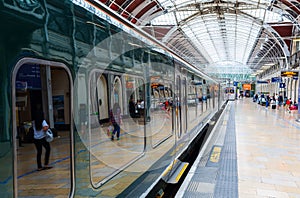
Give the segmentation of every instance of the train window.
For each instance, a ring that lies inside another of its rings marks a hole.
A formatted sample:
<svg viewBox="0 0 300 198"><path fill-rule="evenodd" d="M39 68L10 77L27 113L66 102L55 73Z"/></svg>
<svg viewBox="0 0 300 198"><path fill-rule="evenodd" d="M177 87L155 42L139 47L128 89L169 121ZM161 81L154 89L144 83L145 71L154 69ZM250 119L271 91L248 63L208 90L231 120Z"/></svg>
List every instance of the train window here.
<svg viewBox="0 0 300 198"><path fill-rule="evenodd" d="M207 101L206 106L207 110L210 110L211 106L211 96L212 98L211 93L211 85L209 84L208 83L206 87L207 89L207 93L206 91L207 95L206 93Z"/></svg>
<svg viewBox="0 0 300 198"><path fill-rule="evenodd" d="M143 79L137 76L123 74L122 77L119 73L105 72L99 70L91 72L89 83L89 121L90 161L92 183L95 187L99 187L121 172L127 167L131 165L135 160L142 156L145 146L145 141L144 108L145 107L144 100L145 91ZM134 109L131 109L133 104Z"/></svg>
<svg viewBox="0 0 300 198"><path fill-rule="evenodd" d="M148 129L150 129L149 133L151 133L152 145L154 148L158 145L172 134L172 101L173 103L172 94L173 96L172 89L172 82L168 82L166 79L166 81L162 81L158 83L154 81L151 82L151 99L150 114L150 118L151 122L149 123L150 125Z"/></svg>
<svg viewBox="0 0 300 198"><path fill-rule="evenodd" d="M215 107L217 107L218 109L219 105L219 89L218 85L215 85L214 90L214 95Z"/></svg>
<svg viewBox="0 0 300 198"><path fill-rule="evenodd" d="M189 123L188 128L190 130L196 126L197 124L196 120L197 116L197 112L199 103L197 96L196 86L194 84L190 84L188 90L187 100L188 112L187 112L188 114L187 119L188 119L187 123Z"/></svg>
<svg viewBox="0 0 300 198"><path fill-rule="evenodd" d="M214 96L215 98L214 93L214 86L212 85L210 85L210 94L211 106L209 107L214 108L215 107L215 103Z"/></svg>
<svg viewBox="0 0 300 198"><path fill-rule="evenodd" d="M13 79L13 92L14 133L13 137L18 137L14 140L15 148L15 178L16 188L15 193L16 197L43 197L47 191L47 196L57 196L66 197L71 193L72 181L72 155L72 128L71 105L72 101L70 96L72 93L70 73L65 65L56 62L46 61L28 58L23 58L16 66ZM37 129L37 124L32 124L45 119L54 134L54 140L49 143L43 138L43 133L34 133ZM46 147L46 154L43 150L42 155L36 154ZM53 168L50 170L46 169Z"/></svg>
<svg viewBox="0 0 300 198"><path fill-rule="evenodd" d="M197 110L197 116L198 118L201 114L202 116L203 110L203 92L202 85L196 85L196 89L197 93L196 92L198 101Z"/></svg>
<svg viewBox="0 0 300 198"><path fill-rule="evenodd" d="M150 57L151 62L150 77L150 96L149 100L150 104L149 115L149 121L150 121L147 125L147 132L152 143L152 147L154 148L169 139L172 135L174 126L172 121L173 117L172 118L173 106L173 96L174 68L172 64L162 63L169 58L161 54L158 56L151 52Z"/></svg>

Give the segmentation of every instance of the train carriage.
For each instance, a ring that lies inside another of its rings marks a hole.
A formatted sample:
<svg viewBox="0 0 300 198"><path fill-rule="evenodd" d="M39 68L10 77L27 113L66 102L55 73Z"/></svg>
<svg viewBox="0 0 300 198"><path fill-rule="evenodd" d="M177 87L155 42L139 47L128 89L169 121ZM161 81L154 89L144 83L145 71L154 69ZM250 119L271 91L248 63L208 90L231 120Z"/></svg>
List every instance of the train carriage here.
<svg viewBox="0 0 300 198"><path fill-rule="evenodd" d="M198 70L135 26L126 22L113 13L91 1L76 0L72 1L0 1L0 20L2 25L1 40L0 72L1 77L0 116L3 121L0 132L0 196L5 197L61 196L66 197L118 197L147 196L159 182L168 183L176 183L173 178L174 169L188 166L188 162L182 161L182 156L209 121L221 108L225 101L220 92L221 88L218 82ZM31 134L31 123L37 110L42 110L52 129L58 133L51 144L51 170L36 171L36 153ZM122 119L120 140L111 140L111 133L107 131L110 124L110 111L115 103L119 103ZM128 105L131 100L135 103L133 116Z"/></svg>

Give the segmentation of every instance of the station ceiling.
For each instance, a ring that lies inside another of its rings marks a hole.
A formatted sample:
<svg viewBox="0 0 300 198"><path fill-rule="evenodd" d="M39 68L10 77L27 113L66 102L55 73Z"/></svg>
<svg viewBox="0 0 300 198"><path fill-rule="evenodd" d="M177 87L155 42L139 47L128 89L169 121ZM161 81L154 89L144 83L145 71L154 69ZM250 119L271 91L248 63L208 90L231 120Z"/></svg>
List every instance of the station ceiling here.
<svg viewBox="0 0 300 198"><path fill-rule="evenodd" d="M249 80L253 74L257 74L264 69L276 64L284 68L289 68L289 63L288 58L291 54L292 50L291 41L296 38L299 33L299 28L300 2L295 0L145 0L103 0L102 2L128 20L137 25L162 42L178 54L187 61L198 67L205 72L216 77L225 78L232 77L232 80Z"/></svg>

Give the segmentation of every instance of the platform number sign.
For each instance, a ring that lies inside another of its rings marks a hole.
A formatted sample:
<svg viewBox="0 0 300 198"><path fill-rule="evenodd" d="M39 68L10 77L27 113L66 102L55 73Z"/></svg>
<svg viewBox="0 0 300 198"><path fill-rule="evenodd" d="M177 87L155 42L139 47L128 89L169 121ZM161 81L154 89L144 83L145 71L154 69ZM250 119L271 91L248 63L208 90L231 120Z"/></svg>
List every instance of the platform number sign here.
<svg viewBox="0 0 300 198"><path fill-rule="evenodd" d="M279 88L285 88L285 83L280 83L279 86Z"/></svg>

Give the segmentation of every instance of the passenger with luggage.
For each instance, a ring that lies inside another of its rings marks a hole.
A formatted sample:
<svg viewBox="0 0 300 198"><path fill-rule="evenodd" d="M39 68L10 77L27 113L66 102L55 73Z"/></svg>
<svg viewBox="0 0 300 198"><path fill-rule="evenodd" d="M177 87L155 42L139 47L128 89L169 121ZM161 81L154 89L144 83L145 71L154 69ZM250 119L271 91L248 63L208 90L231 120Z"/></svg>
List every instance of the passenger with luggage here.
<svg viewBox="0 0 300 198"><path fill-rule="evenodd" d="M37 162L37 167L38 167L37 171L39 171L52 168L52 167L47 164L49 164L49 160L51 148L49 143L46 139L46 133L45 133L49 128L49 126L45 120L43 119L42 115L42 113L40 117L36 116L36 117L32 124L34 132L34 142L37 152L36 158ZM42 154L42 147L44 147L46 149L44 166L42 166L41 158Z"/></svg>
<svg viewBox="0 0 300 198"><path fill-rule="evenodd" d="M274 96L270 96L270 105L272 109L276 109L276 105L275 94L272 95Z"/></svg>
<svg viewBox="0 0 300 198"><path fill-rule="evenodd" d="M266 105L265 103L266 108L267 110L270 102L270 98L268 94L266 97Z"/></svg>
<svg viewBox="0 0 300 198"><path fill-rule="evenodd" d="M272 109L276 109L276 102L274 96L271 100L270 105Z"/></svg>
<svg viewBox="0 0 300 198"><path fill-rule="evenodd" d="M112 140L114 140L115 133L117 133L117 140L120 140L120 126L122 122L121 109L119 103L115 103L113 107L110 111L110 121L114 128L112 132L111 139Z"/></svg>

